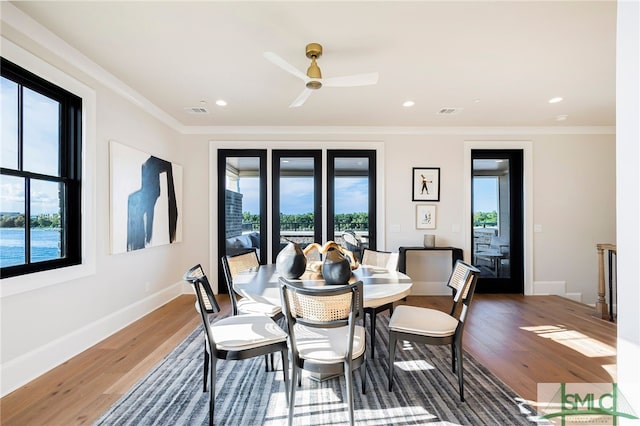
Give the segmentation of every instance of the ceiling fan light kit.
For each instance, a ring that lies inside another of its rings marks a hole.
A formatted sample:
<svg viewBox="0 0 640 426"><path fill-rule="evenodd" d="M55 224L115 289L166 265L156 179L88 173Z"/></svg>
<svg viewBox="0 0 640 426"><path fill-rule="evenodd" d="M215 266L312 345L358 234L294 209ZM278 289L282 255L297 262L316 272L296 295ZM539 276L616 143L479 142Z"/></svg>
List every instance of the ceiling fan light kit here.
<svg viewBox="0 0 640 426"><path fill-rule="evenodd" d="M378 79L378 73L363 74L331 78L323 80L321 71L317 63L317 59L321 57L323 52L322 46L318 43L308 43L305 49L306 57L312 60L305 74L273 52L264 52L264 57L276 65L293 75L302 79L305 83L305 88L301 94L297 97L289 107L291 108L301 106L308 98L311 94L313 90L317 90L324 86L329 87L352 87L376 84Z"/></svg>

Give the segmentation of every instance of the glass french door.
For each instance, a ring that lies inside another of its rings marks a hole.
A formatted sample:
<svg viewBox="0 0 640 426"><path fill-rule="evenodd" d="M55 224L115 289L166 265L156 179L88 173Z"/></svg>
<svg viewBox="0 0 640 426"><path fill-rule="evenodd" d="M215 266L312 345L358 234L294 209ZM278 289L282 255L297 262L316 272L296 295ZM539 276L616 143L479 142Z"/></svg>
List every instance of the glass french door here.
<svg viewBox="0 0 640 426"><path fill-rule="evenodd" d="M472 262L481 272L477 287L477 292L492 293L524 293L523 259L523 177L522 150L472 150Z"/></svg>
<svg viewBox="0 0 640 426"><path fill-rule="evenodd" d="M328 168L327 187L328 239L333 240L353 251L359 259L364 248L376 249L376 150L329 150L327 154ZM350 238L345 242L344 233L355 235L355 243L350 243Z"/></svg>
<svg viewBox="0 0 640 426"><path fill-rule="evenodd" d="M331 239L352 250L357 257L365 247L376 249L376 150L326 150L327 165L322 164L323 150L272 150L271 178L267 176L267 150L218 149L218 257L243 253L252 250L256 251L261 264L274 261L281 248L289 241L294 241L303 246L311 242L323 243ZM271 230L267 233L267 205L268 189L271 189ZM348 232L354 235L358 246L354 249L346 245L344 234ZM220 260L218 281L223 283L224 278ZM226 292L226 286L219 286L220 292ZM271 256L267 255L267 247L271 247Z"/></svg>
<svg viewBox="0 0 640 426"><path fill-rule="evenodd" d="M267 150L218 150L218 228L219 232L218 245L219 257L240 254L250 251L256 251L261 263L265 263L267 250L266 225L266 191L267 187L266 170ZM218 282L223 283L224 277L221 262L219 262ZM219 291L226 293L226 286L220 284Z"/></svg>
<svg viewBox="0 0 640 426"><path fill-rule="evenodd" d="M272 239L272 259L274 263L278 253L289 241L296 242L303 248L311 242L322 242L322 210L321 206L322 192L322 170L321 166L322 154L321 150L273 150L272 155L273 197L272 206L273 210L272 219L273 224Z"/></svg>

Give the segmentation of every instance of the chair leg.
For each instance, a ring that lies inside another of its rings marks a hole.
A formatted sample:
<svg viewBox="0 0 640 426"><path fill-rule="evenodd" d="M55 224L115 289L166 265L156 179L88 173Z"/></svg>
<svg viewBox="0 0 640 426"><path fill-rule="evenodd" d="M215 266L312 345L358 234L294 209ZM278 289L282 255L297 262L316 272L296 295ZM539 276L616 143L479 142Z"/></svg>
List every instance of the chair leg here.
<svg viewBox="0 0 640 426"><path fill-rule="evenodd" d="M463 369L463 357L461 343L456 344L457 366L458 370L457 375L458 375L458 379L460 398L461 402L464 402L464 392Z"/></svg>
<svg viewBox="0 0 640 426"><path fill-rule="evenodd" d="M457 353L456 345L455 341L451 343L451 350L452 368L452 372L455 373L456 373L456 366L458 354Z"/></svg>
<svg viewBox="0 0 640 426"><path fill-rule="evenodd" d="M376 322L376 316L377 316L375 311L371 311L369 317L370 315L371 339L371 344L370 342L371 350L371 359L374 359L375 355L375 344Z"/></svg>
<svg viewBox="0 0 640 426"><path fill-rule="evenodd" d="M365 354L364 364L360 366L360 374L362 385L362 394L366 394L366 385L367 365L367 359Z"/></svg>
<svg viewBox="0 0 640 426"><path fill-rule="evenodd" d="M271 353L270 356L271 371L275 371L274 362L274 353Z"/></svg>
<svg viewBox="0 0 640 426"><path fill-rule="evenodd" d="M203 392L206 392L207 390L208 371L209 365L209 354L207 350L206 343L204 346L204 361L203 366L204 364L203 373Z"/></svg>
<svg viewBox="0 0 640 426"><path fill-rule="evenodd" d="M345 360L344 369L344 373L346 381L346 391L347 399L349 414L349 425L355 425L354 419L353 386L353 372L351 369L351 362Z"/></svg>
<svg viewBox="0 0 640 426"><path fill-rule="evenodd" d="M396 346L396 337L394 333L390 330L389 337L389 356L388 389L391 393L392 390L393 378L394 363Z"/></svg>
<svg viewBox="0 0 640 426"><path fill-rule="evenodd" d="M265 360L265 372L269 372L269 354L265 354L264 356Z"/></svg>
<svg viewBox="0 0 640 426"><path fill-rule="evenodd" d="M289 389L290 387L289 376L288 353L285 349L280 352L281 354L284 380L285 384L285 393L288 407L290 403L289 398Z"/></svg>
<svg viewBox="0 0 640 426"><path fill-rule="evenodd" d="M295 402L295 395L296 387L295 385L296 379L299 380L299 374L301 374L297 366L296 360L293 358L292 367L291 381L290 385L288 419L288 426L293 426L293 422Z"/></svg>
<svg viewBox="0 0 640 426"><path fill-rule="evenodd" d="M210 376L210 388L209 395L210 399L209 404L209 426L213 426L214 424L215 390L216 366L217 361L215 357L211 357L209 376Z"/></svg>

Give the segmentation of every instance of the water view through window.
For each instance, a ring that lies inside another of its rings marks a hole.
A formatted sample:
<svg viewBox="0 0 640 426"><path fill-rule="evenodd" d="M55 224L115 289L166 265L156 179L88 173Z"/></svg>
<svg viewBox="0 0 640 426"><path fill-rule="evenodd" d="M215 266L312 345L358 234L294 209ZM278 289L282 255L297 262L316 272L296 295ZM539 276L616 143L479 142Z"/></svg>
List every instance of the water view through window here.
<svg viewBox="0 0 640 426"><path fill-rule="evenodd" d="M58 181L12 175L11 172L22 170L56 178L60 176L59 146L60 134L60 102L26 88L22 88L22 97L19 103L19 85L3 76L0 86L0 96L2 108L1 155L1 166L6 169L0 177L0 267L5 267L62 258L62 249L61 208L63 185ZM22 111L23 125L19 126L19 111ZM20 126L23 135L18 139ZM29 221L25 218L28 206Z"/></svg>

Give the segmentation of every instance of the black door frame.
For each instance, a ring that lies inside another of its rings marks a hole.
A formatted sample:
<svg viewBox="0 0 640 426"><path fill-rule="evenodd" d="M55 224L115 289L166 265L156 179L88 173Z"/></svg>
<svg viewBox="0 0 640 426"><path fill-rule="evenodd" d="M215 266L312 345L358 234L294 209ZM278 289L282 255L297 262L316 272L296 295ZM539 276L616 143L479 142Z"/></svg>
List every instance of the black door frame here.
<svg viewBox="0 0 640 426"><path fill-rule="evenodd" d="M267 149L218 149L217 156L218 196L217 203L218 207L218 259L215 260L218 265L218 283L224 283L225 278L221 258L226 255L226 209L220 206L226 206L225 200L226 190L226 174L227 158L232 157L259 157L260 194L260 228L261 232L259 246L260 249L259 260L261 264L265 264L267 256L267 202L266 198L267 180ZM226 285L218 285L218 291L225 294L228 293Z"/></svg>
<svg viewBox="0 0 640 426"><path fill-rule="evenodd" d="M482 293L501 293L524 294L524 170L524 149L471 149L471 206L473 206L473 159L504 159L509 161L510 211L510 278L496 277L480 277L475 291ZM473 229L473 208L471 208L470 229ZM473 232L471 232L471 249L473 252Z"/></svg>
<svg viewBox="0 0 640 426"><path fill-rule="evenodd" d="M377 245L377 196L376 192L377 178L377 162L375 149L353 150L343 150L327 149L327 240L334 240L336 236L334 235L335 225L334 219L335 215L335 158L368 158L369 163L368 176L369 177L368 186L369 195L368 200L368 212L369 240L368 248L376 251Z"/></svg>
<svg viewBox="0 0 640 426"><path fill-rule="evenodd" d="M283 150L272 150L272 222L273 226L271 235L272 247L272 262L275 263L277 255L280 251L280 236L279 232L280 226L280 159L288 157L297 158L308 158L310 157L314 159L314 241L322 241L322 150L293 150L283 149Z"/></svg>

